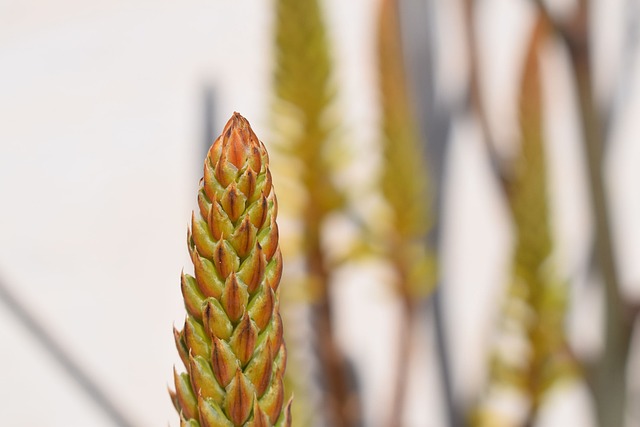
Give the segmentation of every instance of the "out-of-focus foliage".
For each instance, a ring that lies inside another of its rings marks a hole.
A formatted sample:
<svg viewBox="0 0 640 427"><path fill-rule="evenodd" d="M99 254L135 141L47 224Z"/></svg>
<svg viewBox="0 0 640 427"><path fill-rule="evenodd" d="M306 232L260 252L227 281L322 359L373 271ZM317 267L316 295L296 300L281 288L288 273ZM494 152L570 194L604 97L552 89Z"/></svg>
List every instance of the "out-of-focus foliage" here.
<svg viewBox="0 0 640 427"><path fill-rule="evenodd" d="M381 0L378 15L378 35L377 39L381 117L381 141L383 156L381 179L381 189L388 206L387 222L379 223L374 235L380 240L385 256L394 267L396 280L395 287L401 301L402 313L398 331L398 344L393 351L397 353L397 366L394 374L395 382L390 409L389 426L398 425L402 420L405 396L409 372L408 366L412 347L412 332L420 297L425 297L435 286L435 264L433 255L427 248L426 234L432 224L429 187L425 156L421 155L421 141L408 89L401 38L398 0Z"/></svg>
<svg viewBox="0 0 640 427"><path fill-rule="evenodd" d="M415 296L425 296L435 285L435 265L432 255L426 251L426 234L432 224L428 173L425 158L422 154L421 142L411 100L409 96L402 50L398 5L397 0L382 0L380 7L378 27L378 56L382 135L382 144L384 156L381 183L383 194L388 203L389 211L389 224L382 224L381 237L387 250L387 255L392 259L400 277L400 292Z"/></svg>
<svg viewBox="0 0 640 427"><path fill-rule="evenodd" d="M576 371L565 337L564 319L566 311L567 290L565 284L558 280L550 262L552 244L547 185L547 169L543 133L542 106L539 55L549 31L543 19L539 17L532 31L524 66L519 103L521 140L519 153L507 183L508 202L513 216L515 237L511 280L499 327L498 347L492 357L489 390L497 388L512 388L523 394L530 405L528 419L521 425L528 425L535 419L539 407L547 391L560 379ZM476 426L514 425L514 421L507 423L496 421L500 415L492 413L487 401L477 413Z"/></svg>
<svg viewBox="0 0 640 427"><path fill-rule="evenodd" d="M292 262L299 261L303 271L296 277L286 276L284 288L293 289L299 302L301 296L311 302L318 360L323 380L323 413L319 414L311 409L311 405L307 398L309 384L304 383L304 375L300 375L302 367L292 362L287 381L293 385L293 392L301 398L295 400L293 410L297 426L309 425L322 419L329 420L330 424L341 426L353 425L346 420L351 395L344 357L334 338L329 290L333 267L328 260L327 252L323 244L323 227L329 214L343 207L344 198L335 184L335 174L345 161L337 136L340 123L333 109L335 90L332 80L332 64L329 44L319 0L275 0L275 54L274 89L275 96L272 118L274 125L274 163L280 166L283 187L289 189L287 201L282 205L284 215L297 225L296 231L284 245L286 258Z"/></svg>
<svg viewBox="0 0 640 427"><path fill-rule="evenodd" d="M274 143L281 154L285 155L290 169L295 171L305 193L303 220L314 233L306 238L305 247L315 246L319 225L328 213L342 205L342 198L334 183L332 175L341 161L338 157L338 145L335 137L340 124L331 108L335 94L335 88L331 80L332 62L330 58L329 45L319 2L315 0L276 0L274 90L275 96L273 120L275 125Z"/></svg>

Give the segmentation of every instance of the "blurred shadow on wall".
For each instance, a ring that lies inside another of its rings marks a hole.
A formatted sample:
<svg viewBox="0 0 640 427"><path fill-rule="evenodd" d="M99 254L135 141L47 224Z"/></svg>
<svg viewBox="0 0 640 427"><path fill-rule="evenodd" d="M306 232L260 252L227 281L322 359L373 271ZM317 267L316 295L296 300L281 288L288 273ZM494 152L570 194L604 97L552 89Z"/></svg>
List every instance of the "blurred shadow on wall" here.
<svg viewBox="0 0 640 427"><path fill-rule="evenodd" d="M75 357L58 342L52 333L45 328L43 320L29 310L28 305L22 302L2 278L0 278L0 299L18 321L42 347L45 351L95 404L116 427L140 427L133 422L130 415L125 413L107 393L104 388L81 364Z"/></svg>

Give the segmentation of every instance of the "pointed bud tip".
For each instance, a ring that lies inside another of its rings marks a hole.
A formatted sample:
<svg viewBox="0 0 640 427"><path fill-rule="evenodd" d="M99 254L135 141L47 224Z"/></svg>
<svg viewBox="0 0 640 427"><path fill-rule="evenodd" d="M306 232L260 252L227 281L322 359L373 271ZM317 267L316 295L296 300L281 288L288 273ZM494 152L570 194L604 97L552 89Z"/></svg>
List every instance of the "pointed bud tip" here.
<svg viewBox="0 0 640 427"><path fill-rule="evenodd" d="M239 112L235 111L234 112L230 120L232 121L232 126L240 127L240 126L244 127L248 125L248 122L246 118L242 116Z"/></svg>
<svg viewBox="0 0 640 427"><path fill-rule="evenodd" d="M225 126L221 136L222 144L223 157L237 168L241 168L258 145L258 140L253 131L247 119L237 112L234 113Z"/></svg>

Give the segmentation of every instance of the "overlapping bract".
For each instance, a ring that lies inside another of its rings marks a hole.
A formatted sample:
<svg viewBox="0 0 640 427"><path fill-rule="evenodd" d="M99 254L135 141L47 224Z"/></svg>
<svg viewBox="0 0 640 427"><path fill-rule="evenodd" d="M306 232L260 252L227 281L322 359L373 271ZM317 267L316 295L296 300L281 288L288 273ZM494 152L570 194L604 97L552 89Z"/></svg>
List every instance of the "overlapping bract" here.
<svg viewBox="0 0 640 427"><path fill-rule="evenodd" d="M183 273L181 284L187 315L183 331L174 331L176 346L186 369L185 373L175 373L175 392L171 392L173 403L180 415L181 427L291 426L290 405L283 411L284 396L283 379L286 361L282 322L279 312L278 287L282 271L282 258L278 244L277 201L273 191L267 152L252 130L246 119L235 112L208 152L198 196L199 214L194 213L188 236L188 245L196 277Z"/></svg>

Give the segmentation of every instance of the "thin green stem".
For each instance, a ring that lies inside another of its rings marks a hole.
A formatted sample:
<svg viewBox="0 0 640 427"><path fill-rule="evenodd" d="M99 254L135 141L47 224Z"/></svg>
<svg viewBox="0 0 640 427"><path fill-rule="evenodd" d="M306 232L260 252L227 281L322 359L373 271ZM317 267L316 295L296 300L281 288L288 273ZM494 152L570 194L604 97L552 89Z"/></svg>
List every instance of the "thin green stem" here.
<svg viewBox="0 0 640 427"><path fill-rule="evenodd" d="M577 12L573 20L565 24L557 22L550 14L543 0L533 0L540 10L548 19L566 45L568 50L576 87L585 154L594 220L596 261L604 283L605 325L605 342L602 356L591 368L589 374L590 385L593 390L599 423L600 427L623 427L625 418L625 406L627 399L626 371L633 328L633 318L628 305L622 297L611 230L611 224L603 172L604 142L605 136L601 119L593 92L593 83L591 49L589 42L589 6L587 0L580 0Z"/></svg>

